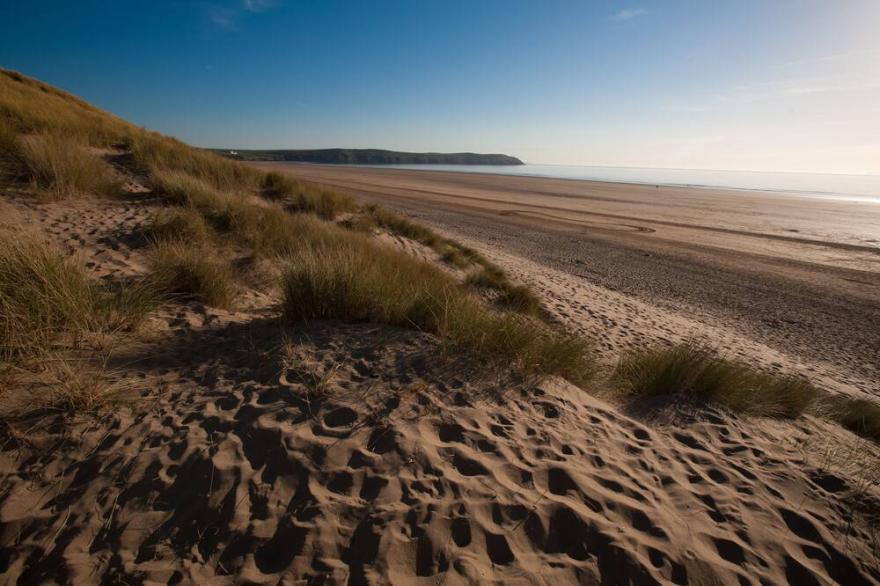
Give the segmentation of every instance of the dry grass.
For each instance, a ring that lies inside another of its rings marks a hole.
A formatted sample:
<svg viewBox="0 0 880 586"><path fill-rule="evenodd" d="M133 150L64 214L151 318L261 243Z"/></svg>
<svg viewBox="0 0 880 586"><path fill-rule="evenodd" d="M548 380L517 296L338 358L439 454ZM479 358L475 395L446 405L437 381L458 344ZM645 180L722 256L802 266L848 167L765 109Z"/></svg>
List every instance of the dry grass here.
<svg viewBox="0 0 880 586"><path fill-rule="evenodd" d="M241 163L230 160L210 152L191 147L177 140L141 129L94 107L62 91L14 72L0 70L0 120L4 120L7 131L19 137L43 136L47 134L57 138L37 140L51 144L30 146L34 152L32 158L42 163L39 168L52 170L52 165L45 164L44 150L56 158L81 150L59 145L60 149L53 149L52 141L62 140L80 147L93 146L128 145L135 165L151 177L158 173L181 172L218 190L228 191L257 190L264 173ZM100 191L100 185L92 185L83 191ZM91 164L82 157L80 163ZM0 144L3 137L4 132L0 132Z"/></svg>
<svg viewBox="0 0 880 586"><path fill-rule="evenodd" d="M89 278L83 265L74 257L66 256L32 235L3 233L0 237L0 394L3 400L2 418L15 417L40 409L75 410L92 409L106 399L111 388L95 359L98 353L94 342L104 336L135 327L160 302L154 290L142 283L110 290L100 286Z"/></svg>
<svg viewBox="0 0 880 586"><path fill-rule="evenodd" d="M19 136L17 155L12 172L18 181L27 183L42 196L56 200L88 194L99 195L112 195L118 192L120 186L112 173L110 166L100 158L88 150L74 139L51 133Z"/></svg>
<svg viewBox="0 0 880 586"><path fill-rule="evenodd" d="M0 118L0 182L14 183L31 189L46 199L59 199L91 193L102 195L114 194L118 189L118 185L108 164L87 149L74 137L46 131L36 134L19 134L8 121Z"/></svg>
<svg viewBox="0 0 880 586"><path fill-rule="evenodd" d="M275 201L289 199L295 197L302 189L300 182L292 178L276 172L268 172L263 178L261 186L262 194L265 198Z"/></svg>
<svg viewBox="0 0 880 586"><path fill-rule="evenodd" d="M283 202L289 211L304 213L313 213L326 220L334 220L340 213L355 211L357 207L353 200L347 196L320 186L303 183L285 175L275 172L269 172L263 177L262 186L262 195L269 200Z"/></svg>
<svg viewBox="0 0 880 586"><path fill-rule="evenodd" d="M220 209L231 200L231 196L222 193L206 182L198 178L181 171L157 171L152 174L151 179L154 191L164 197L169 204L193 208L205 212Z"/></svg>
<svg viewBox="0 0 880 586"><path fill-rule="evenodd" d="M195 246L182 241L160 241L156 245L152 253L149 281L160 291L173 298L200 301L208 305L221 308L228 308L232 306L237 289L233 273L228 262L213 249Z"/></svg>
<svg viewBox="0 0 880 586"><path fill-rule="evenodd" d="M880 443L880 403L864 399L855 399L842 396L826 397L821 401L820 412L830 419L838 423L845 428L861 436L874 441Z"/></svg>
<svg viewBox="0 0 880 586"><path fill-rule="evenodd" d="M36 134L47 132L66 137L82 145L105 146L125 140L139 129L124 121L98 109L67 93L17 73L0 69L0 119L4 119L17 134Z"/></svg>
<svg viewBox="0 0 880 586"><path fill-rule="evenodd" d="M56 339L63 333L79 333L99 327L99 294L83 268L74 258L64 256L33 236L8 234L0 237L0 352L3 359L9 361L23 357L38 356L48 351Z"/></svg>
<svg viewBox="0 0 880 586"><path fill-rule="evenodd" d="M153 242L177 240L190 243L198 244L207 242L211 237L211 231L202 214L193 209L181 208L175 208L160 211L154 218L146 230L146 234Z"/></svg>
<svg viewBox="0 0 880 586"><path fill-rule="evenodd" d="M375 205L364 207L364 214L370 218L379 226L391 232L418 242L431 248L440 254L442 261L457 268L463 269L475 265L480 268L468 276L466 281L470 286L497 291L497 302L504 307L529 315L539 315L541 308L540 301L536 294L526 286L513 284L502 269L490 262L474 250L439 235L428 228L415 223L399 215Z"/></svg>
<svg viewBox="0 0 880 586"><path fill-rule="evenodd" d="M378 245L359 235L348 233L346 238L338 240L331 246L304 246L293 258L283 283L283 311L288 320L334 319L391 324L437 334L446 342L468 355L493 364L516 368L523 372L560 375L577 384L585 384L593 375L594 365L589 347L584 341L530 319L508 312L493 311L437 268L398 251Z"/></svg>
<svg viewBox="0 0 880 586"><path fill-rule="evenodd" d="M192 147L175 139L155 133L142 131L131 138L129 144L133 158L141 170L147 172L154 180L158 174L183 174L216 190L227 191L256 190L260 184L262 173L255 169L236 161L230 160L213 153Z"/></svg>
<svg viewBox="0 0 880 586"><path fill-rule="evenodd" d="M783 418L795 418L813 406L818 393L808 382L796 377L772 375L757 371L743 364L725 359L710 349L690 342L669 348L657 348L634 351L622 356L612 376L612 383L629 398L682 395L723 405L733 411L747 414Z"/></svg>
<svg viewBox="0 0 880 586"><path fill-rule="evenodd" d="M377 225L393 233L415 241L432 248L438 248L447 245L447 242L440 236L428 228L410 221L407 219L384 208L375 205L371 205L364 208L365 213L369 214ZM443 253L442 248L439 252Z"/></svg>
<svg viewBox="0 0 880 586"><path fill-rule="evenodd" d="M539 314L541 310L540 300L532 290L523 285L516 285L512 283L502 269L485 260L482 268L468 275L465 282L472 287L493 290L498 293L497 299L498 303L505 307L524 314L535 315Z"/></svg>
<svg viewBox="0 0 880 586"><path fill-rule="evenodd" d="M357 232L367 234L372 234L378 227L375 221L368 215L360 213L352 216L342 221L341 224L344 228Z"/></svg>
<svg viewBox="0 0 880 586"><path fill-rule="evenodd" d="M105 332L135 327L158 302L156 294L145 284L137 284L121 287L114 291L103 288L89 278L83 265L74 257L66 256L36 237L25 234L2 234L0 238L0 358L7 361L14 360L18 357L39 356L47 351L63 336L78 336L86 332Z"/></svg>
<svg viewBox="0 0 880 586"><path fill-rule="evenodd" d="M334 220L340 213L354 211L356 206L351 198L334 191L318 186L304 185L296 196L289 200L288 209L295 212L308 213L313 213L326 220Z"/></svg>

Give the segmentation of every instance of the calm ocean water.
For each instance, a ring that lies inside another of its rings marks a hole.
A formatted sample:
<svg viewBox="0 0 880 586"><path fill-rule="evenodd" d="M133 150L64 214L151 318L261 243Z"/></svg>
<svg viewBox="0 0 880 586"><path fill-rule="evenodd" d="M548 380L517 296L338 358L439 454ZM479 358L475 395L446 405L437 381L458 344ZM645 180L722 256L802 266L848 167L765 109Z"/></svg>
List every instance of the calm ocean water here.
<svg viewBox="0 0 880 586"><path fill-rule="evenodd" d="M458 165L381 165L391 168L500 174L505 175L526 176L648 184L717 187L787 193L796 193L802 196L841 199L880 203L880 175L858 175L776 172L756 172L618 167L543 165L529 164L518 166Z"/></svg>

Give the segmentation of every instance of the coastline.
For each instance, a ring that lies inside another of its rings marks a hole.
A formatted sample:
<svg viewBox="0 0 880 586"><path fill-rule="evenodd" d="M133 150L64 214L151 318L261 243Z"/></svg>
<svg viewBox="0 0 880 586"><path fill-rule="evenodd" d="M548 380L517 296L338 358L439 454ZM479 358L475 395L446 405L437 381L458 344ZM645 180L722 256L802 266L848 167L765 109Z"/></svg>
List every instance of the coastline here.
<svg viewBox="0 0 880 586"><path fill-rule="evenodd" d="M470 173L327 166L259 165L282 171L406 213L480 250L548 298L559 319L584 332L605 330L608 360L621 351L644 343L706 337L724 351L772 370L792 370L811 377L828 390L860 396L880 396L880 370L871 357L880 343L880 285L880 244L865 236L863 231L880 228L880 209L872 205L838 200L767 198L759 194L716 189L664 187Z"/></svg>
<svg viewBox="0 0 880 586"><path fill-rule="evenodd" d="M618 169L622 171L656 171L661 174L671 172L702 173L718 173L724 175L810 176L823 177L858 178L877 182L877 189L852 190L814 189L789 187L751 186L693 181L650 180L636 180L629 178L612 179L585 175L578 177L559 174L534 172L519 173L509 171L524 167L575 168L563 165L528 164L508 166L504 165L382 164L349 164L343 163L331 165L337 167L388 169L450 173L461 173L518 177L527 177L565 181L582 181L628 185L672 187L704 189L717 189L734 192L753 192L795 197L810 197L866 203L880 204L880 175L866 174L845 174L715 170L705 169L640 168L632 167L602 167L584 166L579 168L588 169ZM321 163L297 162L288 164L323 165ZM271 161L254 161L255 164ZM271 163L282 163L280 160Z"/></svg>

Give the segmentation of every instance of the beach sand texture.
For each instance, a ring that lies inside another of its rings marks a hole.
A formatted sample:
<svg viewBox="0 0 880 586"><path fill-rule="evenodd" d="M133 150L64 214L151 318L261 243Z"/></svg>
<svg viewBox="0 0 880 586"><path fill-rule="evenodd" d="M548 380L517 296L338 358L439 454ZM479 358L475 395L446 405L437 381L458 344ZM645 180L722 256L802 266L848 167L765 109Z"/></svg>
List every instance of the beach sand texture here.
<svg viewBox="0 0 880 586"><path fill-rule="evenodd" d="M870 464L880 458L877 446L813 416L790 422L738 417L714 408L671 407L658 413L636 412L555 379L523 383L470 371L431 336L384 326L316 322L286 330L279 326L272 297L252 290L237 311L217 310L195 302L166 306L148 325L151 341L117 349L111 368L129 381L131 400L101 417L75 420L66 429L41 428L22 446L8 445L0 457L3 579L10 583L156 582L214 584L254 583L755 584L877 584L880 580L875 514L880 504ZM648 232L551 222L536 214L501 215L495 203L468 207L407 185L398 195L364 195L406 209L475 245L541 293L554 316L597 337L608 360L627 347L704 333L743 357L760 357L767 368L813 368L818 381L851 393L873 393L868 365L844 361L843 334L816 339L839 352L826 362L810 361L810 344L792 333L792 346L714 315L719 303L747 284L728 275L729 287L698 292L719 271L716 264L699 270L701 259L733 258L742 272L757 254L666 240ZM116 278L144 272L145 255L132 239L159 207L140 200L86 200L43 204L11 196L0 201L0 229L29 228L84 256L94 276ZM810 269L828 277L803 289L816 297L827 287L846 288L844 274L863 274L845 298L863 320L848 336L869 336L876 306L867 294L877 274L770 257L805 278ZM691 297L679 302L654 282L675 281L686 266L695 273ZM619 253L618 269L636 283L631 289L588 276ZM431 261L437 255L406 239L386 237L385 242ZM651 234L649 263L640 266L629 238ZM316 178L357 177L356 171L304 168ZM808 312L809 296L796 311Z"/></svg>

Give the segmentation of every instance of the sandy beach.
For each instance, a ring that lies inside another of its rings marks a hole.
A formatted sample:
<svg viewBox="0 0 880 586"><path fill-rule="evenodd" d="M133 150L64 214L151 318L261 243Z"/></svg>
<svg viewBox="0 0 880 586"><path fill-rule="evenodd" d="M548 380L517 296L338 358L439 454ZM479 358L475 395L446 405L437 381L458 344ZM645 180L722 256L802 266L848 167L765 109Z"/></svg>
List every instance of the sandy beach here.
<svg viewBox="0 0 880 586"><path fill-rule="evenodd" d="M327 185L405 212L491 254L515 274L550 298L559 318L586 333L600 331L610 359L622 349L652 341L677 340L690 337L711 339L720 349L773 370L791 369L808 375L830 391L880 396L880 205L815 197L731 190L623 184L479 174L273 163L260 165Z"/></svg>
<svg viewBox="0 0 880 586"><path fill-rule="evenodd" d="M22 1L0 9L0 126L0 585L697 586L880 586L880 85L880 2L822 3L413 2L397 3L216 0L178 3L71 3L62 10Z"/></svg>

